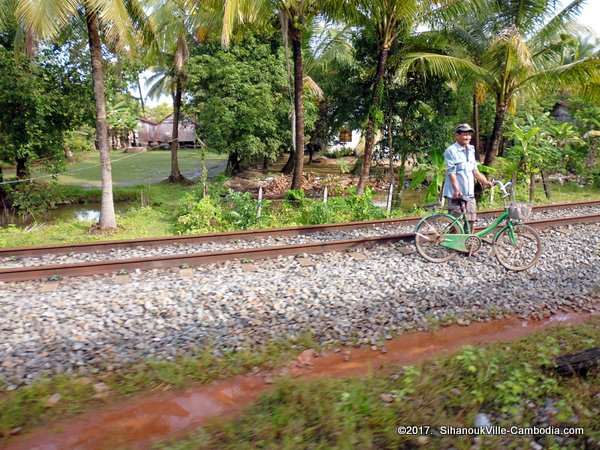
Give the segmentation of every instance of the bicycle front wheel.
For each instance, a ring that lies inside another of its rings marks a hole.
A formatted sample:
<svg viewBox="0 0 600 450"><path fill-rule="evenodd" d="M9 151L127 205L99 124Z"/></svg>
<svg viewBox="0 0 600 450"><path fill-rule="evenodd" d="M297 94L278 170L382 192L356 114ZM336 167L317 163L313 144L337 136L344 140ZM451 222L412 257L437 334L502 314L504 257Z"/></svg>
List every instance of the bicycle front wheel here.
<svg viewBox="0 0 600 450"><path fill-rule="evenodd" d="M541 240L537 231L527 225L518 224L512 226L512 229L507 227L500 231L495 238L493 247L495 255L501 265L510 270L517 271L525 270L533 266L538 260L542 252Z"/></svg>
<svg viewBox="0 0 600 450"><path fill-rule="evenodd" d="M456 256L456 251L441 245L447 234L458 234L462 232L455 220L445 215L438 214L427 217L418 224L415 230L415 243L417 251L421 256L429 261L439 263L448 261Z"/></svg>

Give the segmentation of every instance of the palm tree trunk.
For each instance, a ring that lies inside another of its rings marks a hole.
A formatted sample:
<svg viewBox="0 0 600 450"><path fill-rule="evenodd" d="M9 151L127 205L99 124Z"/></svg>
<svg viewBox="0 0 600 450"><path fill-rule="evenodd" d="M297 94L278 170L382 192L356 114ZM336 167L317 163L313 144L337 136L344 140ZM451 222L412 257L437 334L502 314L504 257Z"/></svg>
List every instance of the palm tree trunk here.
<svg viewBox="0 0 600 450"><path fill-rule="evenodd" d="M288 159L286 163L282 169L281 168L281 173L286 174L288 175L292 173L294 166L295 156L295 152L293 148L290 150L290 154Z"/></svg>
<svg viewBox="0 0 600 450"><path fill-rule="evenodd" d="M182 96L182 79L181 74L177 74L176 79L176 86L173 98L173 121L171 147L171 173L168 179L169 182L176 183L187 181L181 174L178 164L178 148L179 150L178 134Z"/></svg>
<svg viewBox="0 0 600 450"><path fill-rule="evenodd" d="M100 155L102 188L100 217L99 222L99 227L103 229L109 229L117 227L113 198L111 166L108 141L108 132L105 102L103 72L102 62L101 43L98 26L98 19L95 12L86 8L86 17L89 43L92 65L93 90L94 94L96 115L96 132Z"/></svg>
<svg viewBox="0 0 600 450"><path fill-rule="evenodd" d="M500 103L497 105L495 119L493 129L490 141L488 144L484 161L484 165L488 166L492 166L498 153L501 137L501 133L506 110L506 103Z"/></svg>
<svg viewBox="0 0 600 450"><path fill-rule="evenodd" d="M378 60L377 70L373 90L371 105L368 115L365 140L365 148L363 156L363 163L361 173L357 187L357 195L363 195L369 175L373 149L375 132L374 128L375 126L375 113L379 111L381 106L382 94L381 90L389 48L385 47L381 48Z"/></svg>
<svg viewBox="0 0 600 450"><path fill-rule="evenodd" d="M301 43L301 31L297 29L291 23L291 36L294 65L294 97L295 119L295 148L294 169L292 178L291 189L302 189L304 159L304 127L303 104L303 65Z"/></svg>
<svg viewBox="0 0 600 450"><path fill-rule="evenodd" d="M387 131L389 159L390 179L393 184L394 181L394 158L393 145L392 122L392 107L391 102L388 101L387 122Z"/></svg>
<svg viewBox="0 0 600 450"><path fill-rule="evenodd" d="M479 103L476 90L473 95L473 125L474 131L473 136L473 140L472 144L474 145L476 162L480 162L480 143L479 120Z"/></svg>

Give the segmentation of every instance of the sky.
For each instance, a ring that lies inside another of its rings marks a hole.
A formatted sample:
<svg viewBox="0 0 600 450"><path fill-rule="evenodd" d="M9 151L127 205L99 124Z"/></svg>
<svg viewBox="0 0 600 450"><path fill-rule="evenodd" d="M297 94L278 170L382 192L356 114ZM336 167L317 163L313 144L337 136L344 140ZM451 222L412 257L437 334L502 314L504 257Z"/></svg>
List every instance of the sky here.
<svg viewBox="0 0 600 450"><path fill-rule="evenodd" d="M600 38L600 0L587 0L586 4L583 6L581 14L579 15L578 22L591 28L594 30L596 35ZM567 5L571 1L565 0L561 0L562 5Z"/></svg>
<svg viewBox="0 0 600 450"><path fill-rule="evenodd" d="M600 0L588 0L588 2L580 17L579 21L593 28L599 38L600 36Z"/></svg>

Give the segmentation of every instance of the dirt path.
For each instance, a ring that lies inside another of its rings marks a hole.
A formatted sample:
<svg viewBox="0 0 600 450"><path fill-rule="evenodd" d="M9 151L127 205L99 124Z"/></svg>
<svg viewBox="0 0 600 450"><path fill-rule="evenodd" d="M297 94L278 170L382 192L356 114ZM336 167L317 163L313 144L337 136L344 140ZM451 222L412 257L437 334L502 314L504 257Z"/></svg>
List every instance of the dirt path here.
<svg viewBox="0 0 600 450"><path fill-rule="evenodd" d="M513 318L489 322L480 322L465 326L453 325L434 332L408 333L386 342L386 353L367 348L355 349L350 348L318 355L312 350L306 350L297 359L276 373L267 373L239 376L229 380L151 395L140 394L116 404L95 409L76 417L45 425L21 436L14 436L5 443L7 450L110 449L118 448L145 449L156 441L180 436L202 425L208 418L230 416L240 412L262 393L269 389L278 377L287 376L303 379L327 377L359 376L391 364L413 364L429 358L449 354L468 344L484 344L523 338L532 333L557 324L579 324L598 314L578 313L559 314L542 321L526 321L519 318Z"/></svg>

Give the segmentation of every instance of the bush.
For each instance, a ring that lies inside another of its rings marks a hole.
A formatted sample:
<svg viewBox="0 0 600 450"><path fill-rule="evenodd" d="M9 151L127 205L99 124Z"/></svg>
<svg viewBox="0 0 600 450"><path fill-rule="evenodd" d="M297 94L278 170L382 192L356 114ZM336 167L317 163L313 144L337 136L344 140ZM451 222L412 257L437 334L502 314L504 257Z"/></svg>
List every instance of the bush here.
<svg viewBox="0 0 600 450"><path fill-rule="evenodd" d="M367 188L362 196L357 196L355 189L352 189L349 195L345 200L346 200L347 207L351 215L350 221L361 221L375 219L384 218L385 214L383 210L372 204L372 192L370 188Z"/></svg>
<svg viewBox="0 0 600 450"><path fill-rule="evenodd" d="M300 206L304 203L305 199L305 194L303 190L291 189L285 192L284 199L288 204L296 206Z"/></svg>
<svg viewBox="0 0 600 450"><path fill-rule="evenodd" d="M345 199L339 197L335 197L330 199L327 203L320 201L311 201L304 205L301 217L302 222L308 224L316 224L337 223L347 221L346 204Z"/></svg>
<svg viewBox="0 0 600 450"><path fill-rule="evenodd" d="M28 183L19 183L12 185L7 185L5 188L10 206L17 212L25 216L29 214L33 216L55 208L60 204L67 204L71 202L61 189L57 189L56 185L42 185L30 182Z"/></svg>
<svg viewBox="0 0 600 450"><path fill-rule="evenodd" d="M598 167L594 169L590 174L592 178L592 185L596 188L600 188L600 167Z"/></svg>
<svg viewBox="0 0 600 450"><path fill-rule="evenodd" d="M232 228L238 230L245 230L253 228L257 226L260 220L257 216L258 208L258 203L249 192L242 193L231 190L229 190L229 207L224 217L225 221ZM268 215L268 201L263 200L262 205L262 210L265 215Z"/></svg>
<svg viewBox="0 0 600 450"><path fill-rule="evenodd" d="M174 226L174 231L179 234L200 233L222 231L224 224L223 214L220 204L210 196L206 196L202 198L200 192L194 191L194 192L186 194L179 204L176 213L176 223Z"/></svg>

